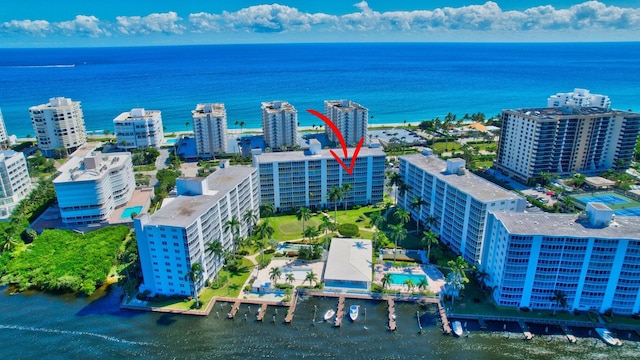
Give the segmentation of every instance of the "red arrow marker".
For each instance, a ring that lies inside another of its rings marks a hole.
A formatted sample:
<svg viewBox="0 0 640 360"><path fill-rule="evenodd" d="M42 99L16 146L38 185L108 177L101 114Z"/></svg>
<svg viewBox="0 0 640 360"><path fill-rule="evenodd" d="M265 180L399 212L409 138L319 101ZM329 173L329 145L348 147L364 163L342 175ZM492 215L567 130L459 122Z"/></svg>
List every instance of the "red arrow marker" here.
<svg viewBox="0 0 640 360"><path fill-rule="evenodd" d="M348 158L347 145L340 131L334 123L328 118L324 115L314 110L309 109L308 112L314 115L319 118L329 126L335 134L337 138L340 142L343 150L344 158ZM360 139L360 140L357 146L351 159L350 165L351 166L347 167L342 159L332 150L330 150L332 155L345 170L351 176L355 166L356 160L359 152L364 142L364 137Z"/></svg>

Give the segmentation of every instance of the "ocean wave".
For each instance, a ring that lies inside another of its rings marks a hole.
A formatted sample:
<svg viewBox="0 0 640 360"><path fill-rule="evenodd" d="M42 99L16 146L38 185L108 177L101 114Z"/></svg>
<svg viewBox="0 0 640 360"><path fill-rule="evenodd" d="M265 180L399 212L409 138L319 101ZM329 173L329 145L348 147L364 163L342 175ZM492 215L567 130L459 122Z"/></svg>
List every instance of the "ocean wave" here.
<svg viewBox="0 0 640 360"><path fill-rule="evenodd" d="M53 329L43 328L30 327L15 325L0 325L0 329L7 329L25 331L38 332L58 334L67 334L81 336L88 336L95 337L109 341L133 345L154 345L151 343L125 340L114 337L101 334L81 331L73 331Z"/></svg>
<svg viewBox="0 0 640 360"><path fill-rule="evenodd" d="M1 67L10 68L73 68L77 65L73 64L60 64L56 65L15 65L3 66Z"/></svg>

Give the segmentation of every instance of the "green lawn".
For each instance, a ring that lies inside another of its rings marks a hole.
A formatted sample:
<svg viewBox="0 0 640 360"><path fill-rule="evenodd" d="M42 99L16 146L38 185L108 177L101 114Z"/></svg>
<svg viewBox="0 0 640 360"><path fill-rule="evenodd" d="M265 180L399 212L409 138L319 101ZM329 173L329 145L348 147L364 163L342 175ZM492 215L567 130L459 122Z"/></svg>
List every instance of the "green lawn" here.
<svg viewBox="0 0 640 360"><path fill-rule="evenodd" d="M434 152L437 151L450 151L448 152L460 150L461 146L460 144L452 140L451 141L445 142L439 142L432 144L432 148Z"/></svg>
<svg viewBox="0 0 640 360"><path fill-rule="evenodd" d="M295 215L284 215L280 216L275 216L268 218L275 230L274 234L271 238L281 241L293 240L302 238L302 221L298 221ZM305 227L312 227L317 228L321 222L320 218L324 215L317 214L305 222Z"/></svg>

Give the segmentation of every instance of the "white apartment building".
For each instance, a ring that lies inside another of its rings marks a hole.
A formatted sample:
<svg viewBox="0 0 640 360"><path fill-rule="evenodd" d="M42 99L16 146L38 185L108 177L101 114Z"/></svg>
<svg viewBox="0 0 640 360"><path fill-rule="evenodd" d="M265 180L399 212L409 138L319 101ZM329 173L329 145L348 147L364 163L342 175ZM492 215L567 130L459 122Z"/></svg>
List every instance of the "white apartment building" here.
<svg viewBox="0 0 640 360"><path fill-rule="evenodd" d="M94 152L84 157L73 156L62 166L58 170L59 174L53 181L63 223L69 226L86 226L92 224L102 223L107 221L115 209L125 205L130 199L135 189L135 181L131 156L130 152L108 153Z"/></svg>
<svg viewBox="0 0 640 360"><path fill-rule="evenodd" d="M206 178L178 178L176 186L179 195L152 215L144 214L134 219L134 223L144 281L140 288L141 292L148 290L153 294L180 295L192 295L201 291L206 280L212 280L223 266L222 258L204 250L208 243L221 242L224 250L232 250L234 234L226 230L224 224L235 216L240 222L239 236L248 236L249 228L242 219L247 210L252 210L256 215L259 211L259 196L258 172L255 167L229 166L225 163L222 168L218 169ZM203 282L194 285L186 276L194 263L201 263L203 270Z"/></svg>
<svg viewBox="0 0 640 360"><path fill-rule="evenodd" d="M68 155L86 142L86 132L84 119L82 109L79 101L73 101L68 98L56 97L50 99L49 103L31 107L29 109L37 145L45 157L54 157L58 156L58 150L65 149Z"/></svg>
<svg viewBox="0 0 640 360"><path fill-rule="evenodd" d="M143 149L151 147L159 149L164 141L163 124L162 125L161 111L157 110L146 110L143 108L135 108L128 112L124 112L113 120L114 128L118 147L126 150L133 149Z"/></svg>
<svg viewBox="0 0 640 360"><path fill-rule="evenodd" d="M618 314L631 314L640 312L640 217L628 217L614 216L611 209L600 203L589 203L585 214L516 213L490 212L488 220L482 266L489 275L486 282L489 287L494 288L493 297L497 304L502 306L525 307L533 309L559 309L552 299L556 291L564 292L567 302L567 310L575 309L586 310L594 309L601 312L611 309Z"/></svg>
<svg viewBox="0 0 640 360"><path fill-rule="evenodd" d="M259 169L261 193L261 203L272 203L276 210L288 210L301 207L316 208L328 207L333 208L334 204L327 199L328 191L336 186L340 187L345 183L351 184L351 190L340 204L344 205L345 200L348 206L374 204L383 201L385 160L385 154L381 148L364 147L360 150L351 175L341 166L328 150L322 150L319 141L312 138L309 150L271 153L254 152L253 165ZM348 167L352 158L342 159ZM352 155L355 149L348 149L348 154Z"/></svg>
<svg viewBox="0 0 640 360"><path fill-rule="evenodd" d="M27 163L23 153L10 150L0 151L0 219L7 219L19 202L28 196L32 189L32 185L28 170Z"/></svg>
<svg viewBox="0 0 640 360"><path fill-rule="evenodd" d="M573 92L565 93L558 93L549 97L547 101L547 107L551 108L566 107L595 107L607 109L610 109L611 104L608 96L599 94L591 94L589 90L585 89L575 88Z"/></svg>
<svg viewBox="0 0 640 360"><path fill-rule="evenodd" d="M328 100L324 101L325 114L336 126L342 135L344 140L348 146L355 147L363 137L366 144L370 143L367 135L368 133L368 109L355 102L344 100ZM325 131L330 141L339 143L336 133L329 127L325 126Z"/></svg>
<svg viewBox="0 0 640 360"><path fill-rule="evenodd" d="M494 184L466 170L464 159L449 159L445 161L436 156L428 149L421 154L416 154L400 156L400 176L410 189L398 197L398 205L411 212L411 217L419 220L423 227L429 226L440 235L440 239L469 263L475 265L481 263L481 259L487 214L490 211L523 212L526 206L526 200L517 194ZM414 197L419 197L427 203L419 208L412 208L410 205Z"/></svg>
<svg viewBox="0 0 640 360"><path fill-rule="evenodd" d="M197 153L199 157L206 158L213 158L216 154L227 153L227 117L225 107L223 103L210 103L208 104L197 104L196 109L192 111L192 116Z"/></svg>
<svg viewBox="0 0 640 360"><path fill-rule="evenodd" d="M282 101L262 102L262 120L264 139L266 147L276 150L282 147L291 147L297 144L297 132L298 122L297 111L292 105L287 102Z"/></svg>
<svg viewBox="0 0 640 360"><path fill-rule="evenodd" d="M640 114L625 111L613 110L597 107L564 107L560 108L548 108L504 110L502 114L503 119L497 157L494 165L505 173L523 182L531 182L543 172L559 174L565 176L574 171L590 175L595 175L612 168L621 169L627 168L633 158L634 151L640 130Z"/></svg>
<svg viewBox="0 0 640 360"><path fill-rule="evenodd" d="M7 149L9 145L9 139L1 110L0 111L0 148L5 149Z"/></svg>

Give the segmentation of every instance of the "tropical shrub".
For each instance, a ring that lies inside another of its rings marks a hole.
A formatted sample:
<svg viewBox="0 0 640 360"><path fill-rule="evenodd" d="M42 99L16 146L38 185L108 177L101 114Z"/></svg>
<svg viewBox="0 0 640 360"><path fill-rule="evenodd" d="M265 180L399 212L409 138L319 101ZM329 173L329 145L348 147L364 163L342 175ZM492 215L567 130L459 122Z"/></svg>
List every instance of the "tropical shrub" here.
<svg viewBox="0 0 640 360"><path fill-rule="evenodd" d="M359 229L357 225L349 223L345 223L347 224L341 224L338 226L338 230L341 235L345 237L355 237L359 235Z"/></svg>

